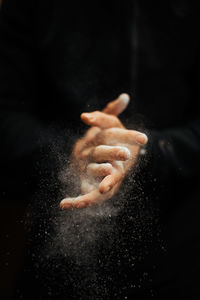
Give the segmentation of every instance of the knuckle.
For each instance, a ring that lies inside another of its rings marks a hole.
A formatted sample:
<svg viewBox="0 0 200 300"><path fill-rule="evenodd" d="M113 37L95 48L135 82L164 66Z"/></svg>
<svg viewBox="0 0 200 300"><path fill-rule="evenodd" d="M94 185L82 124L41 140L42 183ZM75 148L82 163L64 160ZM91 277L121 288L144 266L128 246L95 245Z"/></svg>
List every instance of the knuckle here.
<svg viewBox="0 0 200 300"><path fill-rule="evenodd" d="M105 146L101 145L99 145L94 148L95 153L96 151L100 151L104 150L103 147Z"/></svg>
<svg viewBox="0 0 200 300"><path fill-rule="evenodd" d="M86 159L89 158L92 151L89 147L88 149L83 150L80 155L81 160L82 159Z"/></svg>
<svg viewBox="0 0 200 300"><path fill-rule="evenodd" d="M106 139L106 130L104 129L102 130L98 133L96 137L96 141L99 143L104 143L104 142Z"/></svg>
<svg viewBox="0 0 200 300"><path fill-rule="evenodd" d="M92 169L91 164L87 164L89 165L86 165L86 172L89 172L90 173Z"/></svg>
<svg viewBox="0 0 200 300"><path fill-rule="evenodd" d="M118 122L119 120L117 116L113 115L112 114L113 121Z"/></svg>
<svg viewBox="0 0 200 300"><path fill-rule="evenodd" d="M93 112L97 117L101 116L101 112L98 110L97 110Z"/></svg>
<svg viewBox="0 0 200 300"><path fill-rule="evenodd" d="M106 107L109 111L110 110L113 108L113 103L111 102L109 102Z"/></svg>
<svg viewBox="0 0 200 300"><path fill-rule="evenodd" d="M106 139L110 139L113 135L114 131L113 132L113 128L112 128L105 130L104 135L104 136Z"/></svg>

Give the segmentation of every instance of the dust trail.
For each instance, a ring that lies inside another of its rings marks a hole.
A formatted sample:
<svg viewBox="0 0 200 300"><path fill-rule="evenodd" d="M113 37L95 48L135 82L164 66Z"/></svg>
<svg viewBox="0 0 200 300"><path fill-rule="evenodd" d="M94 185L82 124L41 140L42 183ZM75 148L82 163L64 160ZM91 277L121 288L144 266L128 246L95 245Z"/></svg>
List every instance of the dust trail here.
<svg viewBox="0 0 200 300"><path fill-rule="evenodd" d="M42 281L49 296L57 296L61 294L74 295L80 299L105 299L111 294L115 295L116 299L120 299L128 290L140 288L145 282L150 280L147 270L142 270L139 278L132 279L127 277L129 272L134 272L137 268L137 264L141 262L148 253L155 235L156 213L151 201L143 189L142 184L136 177L137 171L129 173L119 193L111 199L99 205L77 210L63 211L59 210L59 201L66 195L72 196L80 193L79 175L76 169L72 168L68 159L69 155L66 151L67 144L63 144L64 137L62 136L51 149L52 162L50 178L43 180L32 210L32 230L30 237L31 253L36 280ZM120 291L115 281L119 282L120 277Z"/></svg>

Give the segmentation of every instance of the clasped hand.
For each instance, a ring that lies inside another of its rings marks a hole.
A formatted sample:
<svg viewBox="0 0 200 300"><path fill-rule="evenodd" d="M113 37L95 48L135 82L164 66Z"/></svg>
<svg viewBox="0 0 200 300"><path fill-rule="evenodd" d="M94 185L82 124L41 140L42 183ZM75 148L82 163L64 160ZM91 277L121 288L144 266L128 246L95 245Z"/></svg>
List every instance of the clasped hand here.
<svg viewBox="0 0 200 300"><path fill-rule="evenodd" d="M129 102L129 96L126 94L121 94L117 99L111 102L105 107L103 111L96 111L89 113L82 113L81 118L83 122L90 126L90 128L83 137L77 141L73 149L71 159L74 165L80 171L81 192L82 194L74 198L66 198L61 201L60 205L61 209L82 208L97 204L109 199L117 192L127 173L134 165L140 152L140 148L147 143L147 136L141 132L126 129L118 117L118 115L125 110Z"/></svg>

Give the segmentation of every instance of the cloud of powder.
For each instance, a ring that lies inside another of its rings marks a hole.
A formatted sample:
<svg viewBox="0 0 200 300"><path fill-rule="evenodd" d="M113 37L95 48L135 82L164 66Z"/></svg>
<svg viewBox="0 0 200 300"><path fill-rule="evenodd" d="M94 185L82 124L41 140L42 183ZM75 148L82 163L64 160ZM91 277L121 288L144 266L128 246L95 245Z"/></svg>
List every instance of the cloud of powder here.
<svg viewBox="0 0 200 300"><path fill-rule="evenodd" d="M129 270L134 270L137 263L143 259L148 253L148 245L152 242L154 233L153 228L155 224L155 212L151 202L145 194L141 183L136 180L132 173L128 175L119 193L111 199L101 204L83 209L64 211L59 210L59 201L65 196L77 196L80 192L79 172L70 164L69 158L69 154L66 154L66 144L62 144L65 137L59 136L51 149L51 156L56 160L56 166L53 165L54 173L51 180L43 180L32 212L34 220L32 226L36 228L30 239L38 239L41 241L32 249L32 257L35 269L35 275L42 278L50 296L57 290L67 290L72 289L72 294L75 293L81 299L85 299L88 297L96 297L96 299L103 299L98 295L109 295L110 289L114 289L112 276L115 278L114 272L119 272L123 266L127 264ZM134 284L125 280L124 284L125 290L141 285L146 278L141 277L138 282ZM76 139L71 133L71 140L68 139L68 146ZM69 131L66 134L69 139Z"/></svg>

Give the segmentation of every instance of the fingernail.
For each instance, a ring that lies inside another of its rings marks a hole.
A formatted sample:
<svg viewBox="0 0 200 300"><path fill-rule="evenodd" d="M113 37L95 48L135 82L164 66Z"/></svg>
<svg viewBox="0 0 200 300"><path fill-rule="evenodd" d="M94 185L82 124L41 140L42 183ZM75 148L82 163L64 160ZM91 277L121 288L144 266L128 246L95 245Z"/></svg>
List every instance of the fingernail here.
<svg viewBox="0 0 200 300"><path fill-rule="evenodd" d="M107 193L109 191L110 187L109 185L101 185L100 183L99 189L100 193L105 194L103 193Z"/></svg>
<svg viewBox="0 0 200 300"><path fill-rule="evenodd" d="M83 116L83 117L88 119L90 122L93 122L97 119L95 117L88 113L85 113L81 115Z"/></svg>
<svg viewBox="0 0 200 300"><path fill-rule="evenodd" d="M69 209L73 207L72 206L70 203L60 203L60 206L61 210Z"/></svg>
<svg viewBox="0 0 200 300"><path fill-rule="evenodd" d="M148 138L146 134L142 133L138 133L140 134L136 135L136 142L142 145L144 145L148 142Z"/></svg>
<svg viewBox="0 0 200 300"><path fill-rule="evenodd" d="M82 117L86 118L90 118L90 114L86 113L82 113L81 116Z"/></svg>
<svg viewBox="0 0 200 300"><path fill-rule="evenodd" d="M104 188L102 192L105 193L109 192L111 190L111 186L109 185L105 187Z"/></svg>
<svg viewBox="0 0 200 300"><path fill-rule="evenodd" d="M61 210L69 209L73 208L73 203L69 201L71 201L71 199L70 198L66 198L64 199L60 202L60 206Z"/></svg>
<svg viewBox="0 0 200 300"><path fill-rule="evenodd" d="M126 93L122 93L119 97L121 101L123 101L126 106L128 104L130 100L130 96L127 94Z"/></svg>
<svg viewBox="0 0 200 300"><path fill-rule="evenodd" d="M110 174L112 171L112 165L108 163L106 165L106 162L104 168L106 173Z"/></svg>
<svg viewBox="0 0 200 300"><path fill-rule="evenodd" d="M128 149L122 149L124 150L119 150L118 154L117 152L117 157L120 159L124 160L128 160L130 157L130 153Z"/></svg>

